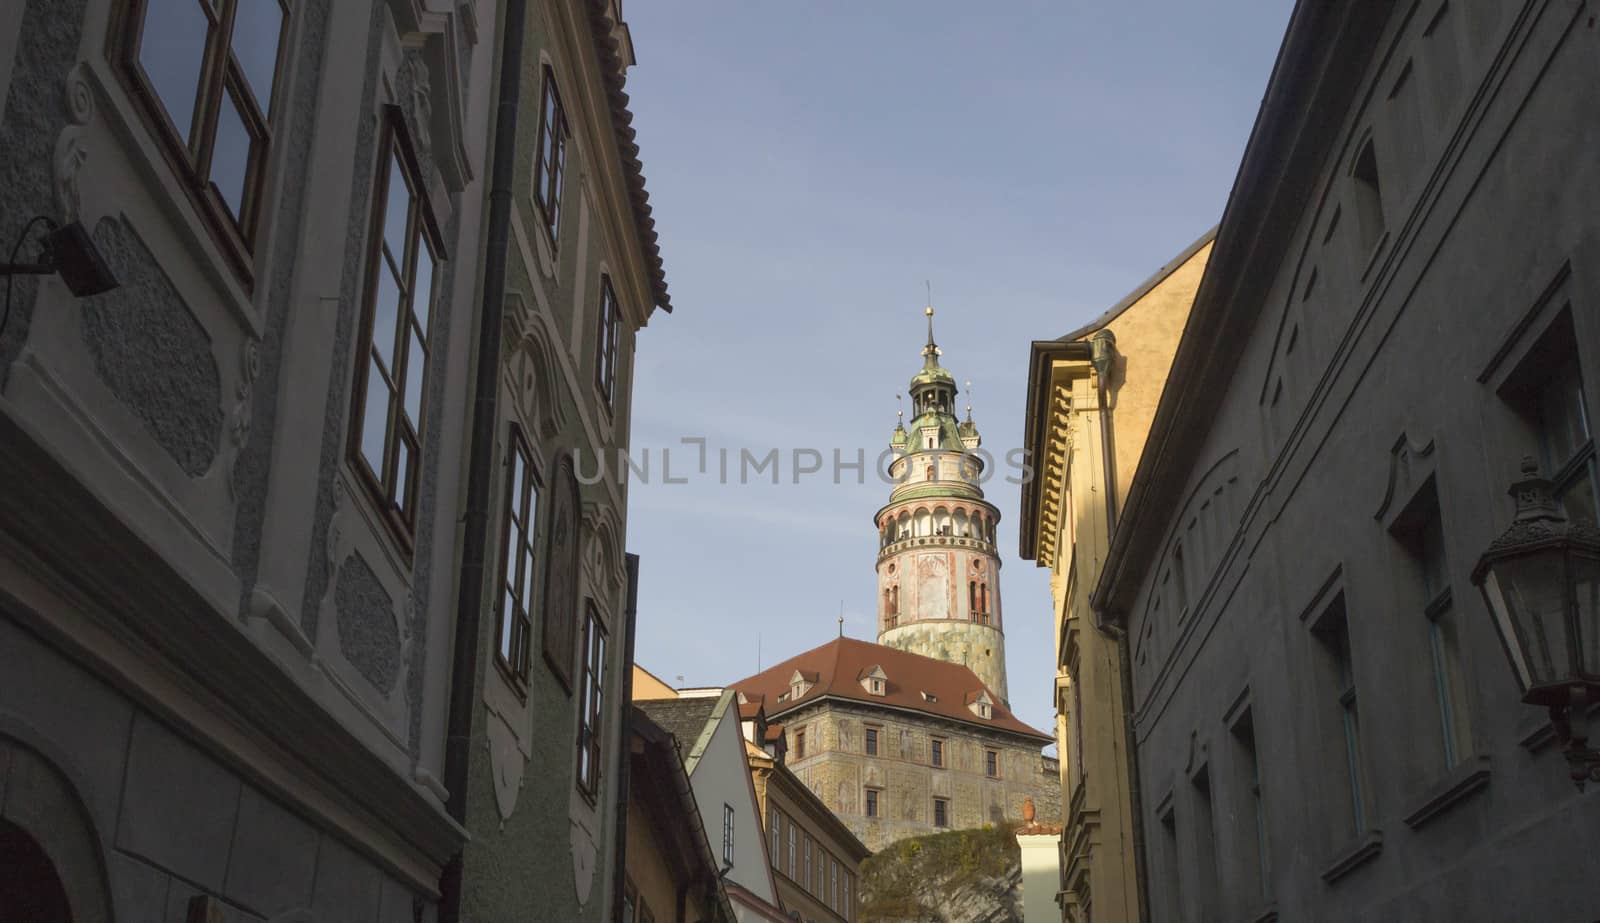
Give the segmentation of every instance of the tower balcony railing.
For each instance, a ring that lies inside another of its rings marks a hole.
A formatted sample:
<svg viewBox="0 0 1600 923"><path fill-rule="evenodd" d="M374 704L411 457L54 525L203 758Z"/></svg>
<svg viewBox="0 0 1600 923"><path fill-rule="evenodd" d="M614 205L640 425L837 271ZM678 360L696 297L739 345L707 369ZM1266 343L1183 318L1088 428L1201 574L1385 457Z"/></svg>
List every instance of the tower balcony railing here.
<svg viewBox="0 0 1600 923"><path fill-rule="evenodd" d="M995 544L981 538L965 536L937 535L924 535L904 538L881 547L878 557L880 561L892 555L913 547L941 547L974 548L992 555L996 554Z"/></svg>

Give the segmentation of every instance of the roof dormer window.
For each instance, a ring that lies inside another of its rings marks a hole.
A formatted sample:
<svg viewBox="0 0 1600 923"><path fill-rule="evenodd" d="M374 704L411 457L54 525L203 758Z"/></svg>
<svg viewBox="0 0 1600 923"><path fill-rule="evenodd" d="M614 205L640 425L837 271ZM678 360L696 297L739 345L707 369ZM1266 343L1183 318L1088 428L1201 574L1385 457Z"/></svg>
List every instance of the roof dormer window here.
<svg viewBox="0 0 1600 923"><path fill-rule="evenodd" d="M858 680L865 691L869 694L875 696L886 696L887 682L887 677L881 666L875 664L865 670L858 676Z"/></svg>
<svg viewBox="0 0 1600 923"><path fill-rule="evenodd" d="M877 678L869 679L868 690L872 695L884 695L884 685L882 680Z"/></svg>
<svg viewBox="0 0 1600 923"><path fill-rule="evenodd" d="M993 719L993 700L985 689L968 696L968 707L977 717L987 720Z"/></svg>
<svg viewBox="0 0 1600 923"><path fill-rule="evenodd" d="M922 690L921 695L924 701L931 703L937 703L938 699L937 695Z"/></svg>

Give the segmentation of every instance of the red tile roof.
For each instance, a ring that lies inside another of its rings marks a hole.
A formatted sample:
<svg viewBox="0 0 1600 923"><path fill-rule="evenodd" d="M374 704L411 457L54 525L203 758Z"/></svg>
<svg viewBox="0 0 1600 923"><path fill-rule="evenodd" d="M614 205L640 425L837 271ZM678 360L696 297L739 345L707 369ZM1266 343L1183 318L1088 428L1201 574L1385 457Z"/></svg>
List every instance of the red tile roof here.
<svg viewBox="0 0 1600 923"><path fill-rule="evenodd" d="M765 695L769 718L774 720L795 708L829 696L876 705L915 711L976 726L1002 730L1048 742L1054 739L1018 720L991 690L992 719L980 719L965 703L987 688L974 672L963 666L851 638L839 638L780 663L756 675L733 684L733 688L751 699ZM881 667L886 677L884 696L872 695L857 680L874 666ZM790 679L797 670L812 684L801 697L778 702L778 697L790 693ZM935 700L927 701L923 694L931 694Z"/></svg>

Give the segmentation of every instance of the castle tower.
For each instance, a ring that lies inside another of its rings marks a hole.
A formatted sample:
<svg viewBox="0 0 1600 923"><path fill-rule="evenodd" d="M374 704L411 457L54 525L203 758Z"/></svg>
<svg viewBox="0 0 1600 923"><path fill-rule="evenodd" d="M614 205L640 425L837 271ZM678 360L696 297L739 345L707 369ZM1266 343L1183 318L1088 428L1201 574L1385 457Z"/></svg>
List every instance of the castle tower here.
<svg viewBox="0 0 1600 923"><path fill-rule="evenodd" d="M969 667L1002 700L1008 699L998 575L1000 564L995 542L999 511L985 500L980 484L985 460L976 453L981 441L968 404L966 420L958 420L954 410L958 391L953 376L939 364L940 351L933 337L933 310L930 305L923 367L910 381L912 421L897 423L890 442L895 456L888 469L895 482L889 501L874 517L881 537L877 565L879 589L880 644Z"/></svg>

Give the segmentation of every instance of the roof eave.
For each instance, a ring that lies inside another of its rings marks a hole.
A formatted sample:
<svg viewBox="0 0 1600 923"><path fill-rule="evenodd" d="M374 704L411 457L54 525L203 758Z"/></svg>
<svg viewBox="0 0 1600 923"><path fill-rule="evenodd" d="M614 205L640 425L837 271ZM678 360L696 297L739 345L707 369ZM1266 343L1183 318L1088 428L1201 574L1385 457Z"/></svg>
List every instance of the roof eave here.
<svg viewBox="0 0 1600 923"><path fill-rule="evenodd" d="M1030 464L1041 456L1040 452L1048 425L1048 414L1042 411L1049 408L1050 373L1051 363L1057 359L1088 360L1091 356L1091 348L1088 343L1057 340L1035 340L1030 345L1030 356L1026 380L1029 384L1026 397L1024 427L1024 456ZM1037 531L1038 521L1037 511L1041 478L1037 470L1032 470L1021 486L1019 536L1019 554L1023 560L1035 560L1036 566L1047 566L1047 562L1036 560L1038 537Z"/></svg>

